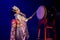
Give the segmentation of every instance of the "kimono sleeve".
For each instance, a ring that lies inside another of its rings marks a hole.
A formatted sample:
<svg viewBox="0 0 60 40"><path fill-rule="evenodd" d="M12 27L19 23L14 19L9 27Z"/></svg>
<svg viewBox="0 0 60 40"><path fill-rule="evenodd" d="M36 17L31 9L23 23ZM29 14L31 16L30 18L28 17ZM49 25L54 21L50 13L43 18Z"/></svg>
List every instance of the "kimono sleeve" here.
<svg viewBox="0 0 60 40"><path fill-rule="evenodd" d="M24 17L23 18L23 19L26 23L28 20L28 19Z"/></svg>

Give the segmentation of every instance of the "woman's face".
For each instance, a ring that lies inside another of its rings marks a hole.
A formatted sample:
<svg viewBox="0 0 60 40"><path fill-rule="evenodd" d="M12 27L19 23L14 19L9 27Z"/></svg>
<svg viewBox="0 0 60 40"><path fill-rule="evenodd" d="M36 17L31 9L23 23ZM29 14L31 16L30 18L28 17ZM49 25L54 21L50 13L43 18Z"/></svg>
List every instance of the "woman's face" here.
<svg viewBox="0 0 60 40"><path fill-rule="evenodd" d="M16 13L19 14L20 14L20 10L16 10Z"/></svg>
<svg viewBox="0 0 60 40"><path fill-rule="evenodd" d="M20 9L16 6L11 7L14 9L12 10L18 14L20 14Z"/></svg>

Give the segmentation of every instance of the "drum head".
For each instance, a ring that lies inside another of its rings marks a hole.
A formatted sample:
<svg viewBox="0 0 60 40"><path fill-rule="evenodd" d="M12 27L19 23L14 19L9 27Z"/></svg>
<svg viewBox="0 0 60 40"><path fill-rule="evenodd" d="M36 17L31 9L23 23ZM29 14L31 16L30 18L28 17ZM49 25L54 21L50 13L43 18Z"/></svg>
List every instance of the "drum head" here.
<svg viewBox="0 0 60 40"><path fill-rule="evenodd" d="M46 10L45 6L40 6L37 10L37 14L36 14L38 19L41 20L44 16L46 11L45 8Z"/></svg>

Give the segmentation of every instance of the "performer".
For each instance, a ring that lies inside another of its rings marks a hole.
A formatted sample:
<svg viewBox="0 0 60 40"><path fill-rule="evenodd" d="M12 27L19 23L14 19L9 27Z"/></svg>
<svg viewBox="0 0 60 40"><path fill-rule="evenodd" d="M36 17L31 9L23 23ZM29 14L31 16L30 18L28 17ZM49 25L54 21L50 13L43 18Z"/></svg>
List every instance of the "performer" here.
<svg viewBox="0 0 60 40"><path fill-rule="evenodd" d="M11 36L10 40L28 40L29 36L27 25L27 21L31 19L32 19L33 16L31 16L28 18L26 18L26 15L22 13L18 7L16 6L14 6L12 7L14 12L16 12L16 14L14 14L15 18L16 19L12 21L12 27L11 32ZM14 30L14 35L12 31ZM13 26L14 24L14 28ZM13 38L12 36L13 34Z"/></svg>

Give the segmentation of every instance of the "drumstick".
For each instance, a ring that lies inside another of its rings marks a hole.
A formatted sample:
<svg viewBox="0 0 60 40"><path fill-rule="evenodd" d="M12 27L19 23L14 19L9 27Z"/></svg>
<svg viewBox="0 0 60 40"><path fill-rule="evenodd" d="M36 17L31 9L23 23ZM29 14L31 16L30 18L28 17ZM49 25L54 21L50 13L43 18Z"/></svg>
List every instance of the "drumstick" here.
<svg viewBox="0 0 60 40"><path fill-rule="evenodd" d="M35 11L32 16L29 17L33 17L36 13Z"/></svg>
<svg viewBox="0 0 60 40"><path fill-rule="evenodd" d="M35 11L33 14L33 15L28 18L28 20L32 18L36 13Z"/></svg>

